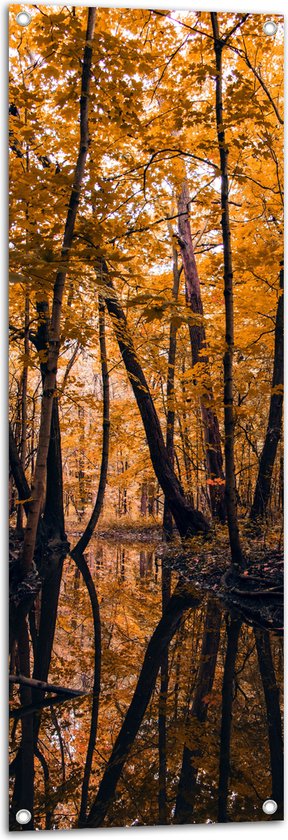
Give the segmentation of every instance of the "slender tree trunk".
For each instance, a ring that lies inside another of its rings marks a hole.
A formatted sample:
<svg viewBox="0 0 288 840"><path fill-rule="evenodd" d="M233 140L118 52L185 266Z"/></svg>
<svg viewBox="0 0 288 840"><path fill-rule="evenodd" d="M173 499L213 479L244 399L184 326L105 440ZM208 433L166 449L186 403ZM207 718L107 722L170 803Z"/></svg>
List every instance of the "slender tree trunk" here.
<svg viewBox="0 0 288 840"><path fill-rule="evenodd" d="M93 534L99 518L103 505L107 480L109 457L110 412L109 375L107 361L107 355L105 331L105 305L103 299L99 295L99 336L101 363L102 380L103 390L103 420L102 455L98 490L94 508L89 521L83 534L73 550L71 555L83 554Z"/></svg>
<svg viewBox="0 0 288 840"><path fill-rule="evenodd" d="M162 657L177 629L184 611L189 608L197 608L200 599L193 596L190 588L184 585L180 579L160 621L151 638L147 648L142 668L132 700L115 743L100 784L98 792L87 819L86 827L98 827L102 825L110 805L113 800L122 769L129 756L130 751L142 721L153 691Z"/></svg>
<svg viewBox="0 0 288 840"><path fill-rule="evenodd" d="M203 425L206 456L209 479L209 491L213 516L219 518L221 522L225 522L226 516L226 511L224 495L224 479L222 449L218 419L215 411L212 385L209 367L209 359L206 351L207 347L205 327L202 322L195 321L189 328L193 367L200 364L201 368L202 391L200 398L201 413ZM203 309L200 286L191 233L189 218L189 195L187 181L184 179L178 201L178 219L179 241L182 256L185 280L186 301L192 312L201 319L203 318Z"/></svg>
<svg viewBox="0 0 288 840"><path fill-rule="evenodd" d="M230 221L229 216L228 152L225 135L222 93L222 64L223 42L220 38L217 13L211 13L216 65L216 121L221 173L221 221L223 245L224 269L225 325L225 339L226 347L224 355L224 415L225 437L225 495L232 564L236 567L242 567L243 561L238 522L234 454L234 414L233 381L234 329L233 278Z"/></svg>
<svg viewBox="0 0 288 840"><path fill-rule="evenodd" d="M284 782L283 775L284 771L283 762L283 745L282 726L279 699L279 690L277 686L271 648L269 633L255 626L254 631L256 643L259 667L262 681L267 713L268 735L270 754L271 778L272 782L271 795L278 805L278 809L275 815L275 819L283 819L283 802Z"/></svg>
<svg viewBox="0 0 288 840"><path fill-rule="evenodd" d="M174 466L174 437L175 415L174 395L175 389L175 369L176 347L177 326L172 314L170 325L168 359L167 384L167 415L166 438L166 450L172 466ZM164 504L163 525L164 537L168 543L172 538L173 532L173 524L172 515L167 501L165 496ZM176 303L178 296L180 274L178 268L178 257L177 250L173 244L173 281L172 298Z"/></svg>
<svg viewBox="0 0 288 840"><path fill-rule="evenodd" d="M41 608L33 676L38 679L47 680L49 672L55 629L64 557L69 546L66 539L64 517L61 439L58 398L54 394L52 408L51 427L47 460L46 491L44 514L41 523L41 534L37 548L38 562L42 567L42 556L48 554L50 559L48 573L46 569L42 589ZM38 327L37 334L30 337L39 353L41 361L40 365L43 387L45 382L49 335L49 311L48 302L44 300L37 304L38 318ZM33 698L36 702L37 696L34 692Z"/></svg>
<svg viewBox="0 0 288 840"><path fill-rule="evenodd" d="M33 728L33 714L21 717L21 724L22 732L20 752L21 760L19 771L21 779L19 787L19 800L16 807L22 808L26 808L32 813L32 820L24 827L26 831L33 829L34 793L34 751ZM29 639L27 617L21 623L18 639L18 646L19 666L23 675L29 678L30 673ZM31 702L31 688L26 685L20 685L20 699L22 707L29 706Z"/></svg>
<svg viewBox="0 0 288 840"><path fill-rule="evenodd" d="M99 606L97 594L91 574L85 559L82 555L78 555L73 558L82 576L87 588L90 600L93 618L94 640L94 675L90 730L85 763L83 778L79 819L79 827L84 827L86 816L88 798L89 784L97 734L99 702L101 683L101 626Z"/></svg>
<svg viewBox="0 0 288 840"><path fill-rule="evenodd" d="M134 348L132 338L129 332L125 315L117 299L111 278L109 279L107 265L102 259L103 287L103 293L108 311L111 317L118 344L138 406L144 427L151 458L155 473L161 486L180 534L183 538L199 532L208 533L209 529L209 524L201 512L193 509L185 500L182 488L171 465L166 449L160 424L145 376L137 358Z"/></svg>
<svg viewBox="0 0 288 840"><path fill-rule="evenodd" d="M28 516L29 505L28 501L31 495L31 491L25 475L21 461L19 457L17 447L11 424L9 421L9 460L11 471L18 493L19 497L22 501L26 515Z"/></svg>
<svg viewBox="0 0 288 840"><path fill-rule="evenodd" d="M20 454L20 459L23 471L25 474L27 449L27 400L28 378L29 336L28 338L29 323L29 291L26 291L25 298L24 336L24 358L22 378L21 389L21 431ZM17 530L21 531L23 526L23 505L19 504L17 512Z"/></svg>
<svg viewBox="0 0 288 840"><path fill-rule="evenodd" d="M227 646L224 670L222 690L222 711L220 741L219 775L218 792L218 822L223 823L227 823L227 802L229 786L230 768L230 751L232 716L232 711L234 688L235 667L238 648L238 641L241 628L241 620L236 619L232 616L228 618L227 633Z"/></svg>
<svg viewBox="0 0 288 840"><path fill-rule="evenodd" d="M84 515L87 501L86 492L85 469L85 414L83 406L78 406L78 419L79 439L78 450L79 454L78 463L78 481L79 503L79 518L81 522Z"/></svg>
<svg viewBox="0 0 288 840"><path fill-rule="evenodd" d="M274 361L269 413L268 422L264 444L260 459L259 468L254 497L250 515L251 520L255 520L259 517L263 518L266 513L268 502L270 497L273 468L281 434L283 403L284 363L284 337L283 333L284 321L284 297L283 292L284 270L281 266L280 275L280 286L276 317L275 332L275 338Z"/></svg>
<svg viewBox="0 0 288 840"><path fill-rule="evenodd" d="M166 729L167 719L167 701L169 677L169 644L163 654L160 666L160 691L159 706L158 729L159 767L159 788L158 792L159 814L159 824L167 824L167 820L168 816L167 811L167 733ZM162 614L163 616L171 595L171 570L165 566L162 560Z"/></svg>
<svg viewBox="0 0 288 840"><path fill-rule="evenodd" d="M212 690L216 666L220 638L221 612L213 599L208 599L207 608L200 660L191 710L188 714L186 723L193 737L193 719L201 723L206 722L209 702L207 698ZM198 768L202 755L201 748L191 749L185 742L175 810L175 824L189 824L192 820L194 806Z"/></svg>
<svg viewBox="0 0 288 840"><path fill-rule="evenodd" d="M75 225L88 150L89 139L88 126L89 89L91 76L92 46L96 13L96 8L88 8L88 17L83 62L80 105L80 144L66 221L61 255L62 267L57 274L54 286L48 358L42 399L38 447L32 490L32 501L30 505L27 524L25 532L22 558L21 563L24 576L32 569L38 524L45 485L46 469L50 435L53 400L55 389L60 340L60 324L63 296L69 260L69 254L72 244Z"/></svg>

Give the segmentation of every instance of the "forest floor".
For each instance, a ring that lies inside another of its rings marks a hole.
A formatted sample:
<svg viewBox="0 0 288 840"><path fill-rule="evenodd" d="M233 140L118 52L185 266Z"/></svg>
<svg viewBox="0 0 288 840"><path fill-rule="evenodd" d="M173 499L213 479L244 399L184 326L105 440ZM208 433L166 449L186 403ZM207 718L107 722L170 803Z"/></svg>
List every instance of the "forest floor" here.
<svg viewBox="0 0 288 840"><path fill-rule="evenodd" d="M245 567L242 571L234 570L230 563L230 553L228 541L222 538L219 545L219 540L200 546L199 541L191 540L184 550L178 546L165 546L156 552L162 556L163 564L191 583L201 591L206 590L218 597L228 609L233 609L241 615L245 621L282 633L283 629L284 594L283 590L284 570L283 552L277 548L259 543L259 539L248 540L243 544L245 561Z"/></svg>
<svg viewBox="0 0 288 840"><path fill-rule="evenodd" d="M134 543L147 543L154 545L156 552L156 560L163 562L163 566L180 575L184 580L192 583L200 590L206 590L219 597L226 607L238 611L246 621L281 632L283 628L283 587L284 565L283 552L279 547L279 533L275 534L271 543L266 541L265 533L250 536L244 531L242 535L243 549L245 560L245 569L239 573L232 569L230 563L230 551L227 531L219 526L210 541L197 538L189 540L184 548L180 542L175 530L175 537L170 544L164 543L162 527L156 524L128 523L121 526L117 523L111 527L101 529L94 535L101 539L109 542Z"/></svg>

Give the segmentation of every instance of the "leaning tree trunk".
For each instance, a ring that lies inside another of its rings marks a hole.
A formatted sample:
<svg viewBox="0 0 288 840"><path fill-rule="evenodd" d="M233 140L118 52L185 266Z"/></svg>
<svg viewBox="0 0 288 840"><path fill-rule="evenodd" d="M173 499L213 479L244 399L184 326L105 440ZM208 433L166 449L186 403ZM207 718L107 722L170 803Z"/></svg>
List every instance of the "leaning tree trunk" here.
<svg viewBox="0 0 288 840"><path fill-rule="evenodd" d="M21 562L23 577L32 570L37 530L45 484L47 459L49 446L53 399L55 390L60 341L60 323L64 290L69 260L69 255L72 244L82 184L84 176L89 143L88 122L89 93L92 57L92 42L94 31L96 12L96 8L89 8L82 69L81 93L80 102L80 144L68 209L63 240L61 256L62 266L57 274L54 286L47 366L42 399L38 448L32 490L33 498L30 505L27 524L25 532L22 558Z"/></svg>
<svg viewBox="0 0 288 840"><path fill-rule="evenodd" d="M221 219L224 265L225 328L224 379L224 415L225 437L225 495L231 554L232 564L236 567L242 567L243 561L238 522L234 451L234 412L233 389L234 323L233 284L233 277L229 204L228 161L228 149L225 136L222 91L222 79L223 73L222 64L223 42L220 37L217 13L211 13L216 65L216 123L219 152L221 177Z"/></svg>
<svg viewBox="0 0 288 840"><path fill-rule="evenodd" d="M200 598L191 593L191 588L180 580L177 585L155 630L148 644L142 667L133 696L103 775L98 792L88 815L86 823L87 828L100 827L114 798L117 785L124 765L128 758L155 686L158 671L163 656L180 623L183 612L189 608L195 609L200 604Z"/></svg>
<svg viewBox="0 0 288 840"><path fill-rule="evenodd" d="M270 497L273 468L281 434L283 403L284 361L284 337L283 332L284 320L284 297L283 293L284 273L283 265L281 266L280 273L280 286L276 317L275 330L274 361L269 413L267 429L263 448L260 459L259 468L253 502L250 515L251 520L255 521L258 517L263 518L266 513L268 502Z"/></svg>
<svg viewBox="0 0 288 840"><path fill-rule="evenodd" d="M103 426L102 449L102 455L100 471L100 477L97 495L93 511L84 532L72 552L72 556L82 555L86 549L95 529L102 509L107 481L109 454L110 415L109 375L107 361L107 356L105 330L105 305L101 296L99 296L99 338L101 362L101 366L103 390Z"/></svg>
<svg viewBox="0 0 288 840"><path fill-rule="evenodd" d="M132 337L129 331L125 315L117 299L111 278L109 276L106 262L102 258L101 265L103 285L102 292L109 313L111 317L115 334L140 413L145 431L151 459L157 478L165 496L179 532L182 538L199 532L208 533L210 525L200 511L192 509L185 499L183 491L172 466L166 449L160 424L144 373L137 358L133 343Z"/></svg>
<svg viewBox="0 0 288 840"><path fill-rule="evenodd" d="M202 392L200 398L201 413L203 425L206 457L209 480L209 490L212 514L224 523L226 518L226 510L224 494L225 479L224 481L223 462L219 425L217 415L215 411L212 385L209 367L209 359L207 353L206 331L203 323L195 321L189 328L193 367L197 365L201 365ZM185 279L185 285L186 301L192 312L203 319L203 309L200 286L191 233L189 218L189 195L187 181L184 179L178 201L178 218L179 242L181 250Z"/></svg>

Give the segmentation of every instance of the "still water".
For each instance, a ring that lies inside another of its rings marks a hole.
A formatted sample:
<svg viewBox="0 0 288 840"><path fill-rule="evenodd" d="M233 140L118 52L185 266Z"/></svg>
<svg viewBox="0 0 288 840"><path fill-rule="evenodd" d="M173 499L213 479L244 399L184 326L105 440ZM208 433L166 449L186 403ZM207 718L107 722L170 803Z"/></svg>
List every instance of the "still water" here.
<svg viewBox="0 0 288 840"><path fill-rule="evenodd" d="M97 734L88 788L87 812L91 825L119 826L271 820L262 811L263 802L271 797L279 803L276 818L282 818L282 747L281 724L283 653L281 636L250 626L229 613L207 594L201 594L166 570L163 576L155 545L93 539L86 556L97 591L100 611L102 645L101 682ZM90 601L80 573L71 559L65 561L49 682L82 690L86 695L50 705L34 716L40 724L37 750L34 759L35 775L34 779L35 799L34 829L72 829L78 825L91 720L94 677L94 634ZM20 721L11 720L11 761L15 757L20 739ZM153 636L162 615L162 602L166 603L176 586L176 595L169 614ZM137 684L149 642L152 636L141 679ZM108 762L117 738L118 750ZM135 690L134 705L126 718ZM20 830L12 819L11 830Z"/></svg>

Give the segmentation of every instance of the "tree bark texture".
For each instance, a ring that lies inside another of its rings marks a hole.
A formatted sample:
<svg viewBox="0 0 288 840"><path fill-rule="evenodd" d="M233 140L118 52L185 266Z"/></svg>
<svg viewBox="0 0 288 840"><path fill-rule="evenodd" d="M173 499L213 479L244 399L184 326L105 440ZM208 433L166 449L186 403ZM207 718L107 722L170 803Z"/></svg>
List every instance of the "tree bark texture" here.
<svg viewBox="0 0 288 840"><path fill-rule="evenodd" d="M189 329L193 367L201 365L200 377L202 386L200 400L208 475L210 483L209 488L212 514L224 523L226 518L226 508L224 494L224 479L222 449L218 418L215 410L213 392L207 350L206 334L203 319L203 309L200 285L194 251L189 218L189 195L187 181L184 179L178 201L178 221L179 241L184 269L186 302L194 315L198 316L198 321L189 325ZM196 382L198 377L195 375Z"/></svg>
<svg viewBox="0 0 288 840"><path fill-rule="evenodd" d="M172 466L166 449L160 424L144 373L137 358L125 315L117 299L111 278L109 278L107 264L102 260L102 270L103 284L102 293L105 298L106 306L111 317L115 334L141 416L154 470L167 501L179 532L182 538L198 533L207 534L210 528L209 524L201 512L192 508L185 499L183 491Z"/></svg>
<svg viewBox="0 0 288 840"><path fill-rule="evenodd" d="M25 475L21 461L19 457L17 447L11 424L9 421L9 461L12 474L18 493L19 499L22 500L23 506L26 514L28 517L29 501L31 495L31 491Z"/></svg>
<svg viewBox="0 0 288 840"><path fill-rule="evenodd" d="M42 399L38 447L32 490L33 500L30 505L27 524L24 539L22 562L23 577L27 574L33 566L33 562L37 530L45 484L47 460L49 446L53 399L55 391L57 369L60 341L60 323L65 282L69 263L69 254L72 244L74 231L89 145L88 120L89 97L92 57L92 42L94 31L96 12L96 8L88 8L88 17L82 71L80 106L80 144L65 226L61 255L62 267L57 273L54 286L47 366Z"/></svg>
<svg viewBox="0 0 288 840"><path fill-rule="evenodd" d="M232 563L237 567L242 567L243 561L239 530L237 508L237 498L235 474L234 443L234 428L235 424L234 415L233 380L234 330L233 278L230 220L229 215L228 151L225 136L224 123L222 85L223 70L222 66L223 42L220 37L217 13L212 12L211 16L213 33L216 68L216 125L220 160L221 182L221 220L223 247L224 269L225 326L224 381L224 415L225 437L225 496Z"/></svg>
<svg viewBox="0 0 288 840"><path fill-rule="evenodd" d="M166 450L172 466L174 466L174 437L175 415L174 395L175 389L175 370L176 346L177 326L172 314L170 324L168 358L167 383L167 409L166 432ZM173 532L173 521L171 512L165 496L164 504L163 525L164 537L168 543L172 538ZM178 253L174 244L172 247L173 271L173 279L172 298L176 303L178 296L180 275L178 267Z"/></svg>
<svg viewBox="0 0 288 840"><path fill-rule="evenodd" d="M284 270L281 266L280 273L280 285L276 317L275 330L274 360L271 395L267 429L263 448L260 459L258 474L250 517L253 521L265 516L270 496L273 469L281 433L283 405L284 365L284 297L283 293L284 277Z"/></svg>
<svg viewBox="0 0 288 840"><path fill-rule="evenodd" d="M102 381L103 391L103 420L102 453L98 491L93 511L84 532L72 552L72 557L76 554L83 554L93 534L99 518L103 505L107 480L109 457L110 414L109 371L108 373L107 355L105 331L105 304L103 299L99 295L99 337L101 364Z"/></svg>

